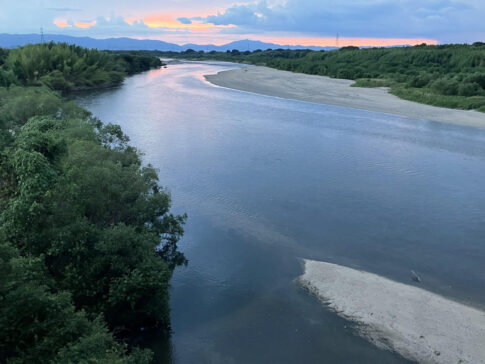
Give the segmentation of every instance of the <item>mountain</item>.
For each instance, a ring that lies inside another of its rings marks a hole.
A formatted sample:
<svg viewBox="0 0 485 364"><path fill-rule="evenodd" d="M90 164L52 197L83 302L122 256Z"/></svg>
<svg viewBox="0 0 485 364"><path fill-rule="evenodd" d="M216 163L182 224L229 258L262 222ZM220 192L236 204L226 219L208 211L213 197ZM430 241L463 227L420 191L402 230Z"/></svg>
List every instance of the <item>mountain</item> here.
<svg viewBox="0 0 485 364"><path fill-rule="evenodd" d="M116 38L98 39L87 37L78 37L62 35L49 34L45 34L43 39L47 42L63 42L89 48L94 48L104 50L149 50L172 51L180 52L188 49L192 49L196 51L224 51L236 49L240 51L249 51L281 48L286 49L310 49L314 50L333 49L336 47L313 47L282 45L271 43L266 43L254 40L242 40L233 42L219 46L211 44L205 45L191 44L179 45L158 40L142 40L130 38ZM7 48L14 48L28 44L41 42L41 36L38 34L0 34L0 47Z"/></svg>
<svg viewBox="0 0 485 364"><path fill-rule="evenodd" d="M63 35L45 34L43 39L47 42L63 42L89 48L93 48L107 50L150 50L181 51L185 49L178 45L157 40L141 40L130 38L118 38L98 39L87 37L76 37ZM0 47L9 48L13 48L33 43L41 43L41 38L39 34L0 34Z"/></svg>

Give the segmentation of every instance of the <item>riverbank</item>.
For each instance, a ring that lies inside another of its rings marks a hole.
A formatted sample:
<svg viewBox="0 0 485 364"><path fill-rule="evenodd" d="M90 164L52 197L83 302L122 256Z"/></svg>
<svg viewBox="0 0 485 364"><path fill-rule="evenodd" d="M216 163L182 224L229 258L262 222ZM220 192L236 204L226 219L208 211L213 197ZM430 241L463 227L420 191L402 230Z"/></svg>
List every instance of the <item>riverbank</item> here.
<svg viewBox="0 0 485 364"><path fill-rule="evenodd" d="M450 109L426 105L401 99L389 93L387 88L370 88L350 87L355 81L282 71L266 67L254 66L220 72L215 75L205 75L206 80L218 86L266 95L311 102L355 108L404 116L416 119L420 119L474 127L485 128L485 113L474 111Z"/></svg>
<svg viewBox="0 0 485 364"><path fill-rule="evenodd" d="M485 312L445 298L417 287L396 282L377 275L329 263L304 260L305 272L299 279L300 283L318 296L320 300L341 316L358 324L360 333L374 344L397 352L409 359L424 363L485 363Z"/></svg>

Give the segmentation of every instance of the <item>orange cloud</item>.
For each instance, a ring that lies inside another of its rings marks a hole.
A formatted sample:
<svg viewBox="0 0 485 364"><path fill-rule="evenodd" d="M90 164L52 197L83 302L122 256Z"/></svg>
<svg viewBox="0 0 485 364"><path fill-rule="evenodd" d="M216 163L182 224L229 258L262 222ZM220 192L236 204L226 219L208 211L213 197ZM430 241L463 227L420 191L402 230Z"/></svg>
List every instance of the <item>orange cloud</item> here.
<svg viewBox="0 0 485 364"><path fill-rule="evenodd" d="M54 23L57 27L62 28L71 27L71 25L66 21L68 20L62 19L56 19L54 22Z"/></svg>
<svg viewBox="0 0 485 364"><path fill-rule="evenodd" d="M91 27L95 25L96 23L96 21L92 21L90 22L75 22L74 25L78 28L86 29Z"/></svg>
<svg viewBox="0 0 485 364"><path fill-rule="evenodd" d="M270 37L253 35L258 39L262 41L275 43L283 45L291 45L314 46L326 47L339 46L339 47L346 46L375 47L382 47L398 45L416 45L424 43L429 44L438 44L436 40L429 39L411 38L346 38L346 37L338 39L338 45L336 38L301 37Z"/></svg>

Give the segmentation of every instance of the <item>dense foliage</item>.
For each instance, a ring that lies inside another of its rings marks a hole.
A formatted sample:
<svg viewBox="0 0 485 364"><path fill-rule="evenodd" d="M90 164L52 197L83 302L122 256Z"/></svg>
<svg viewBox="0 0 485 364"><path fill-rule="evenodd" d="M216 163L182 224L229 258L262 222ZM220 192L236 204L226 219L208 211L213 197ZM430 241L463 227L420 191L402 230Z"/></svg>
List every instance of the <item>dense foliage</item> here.
<svg viewBox="0 0 485 364"><path fill-rule="evenodd" d="M121 54L104 52L61 43L49 43L43 44L29 45L8 51L4 50L0 51L0 65L4 64L0 69L0 86L8 86L13 83L28 86L48 85L51 89L67 92L75 90L115 86L121 83L125 76L138 72L145 71L162 65L160 58L137 52L125 52Z"/></svg>
<svg viewBox="0 0 485 364"><path fill-rule="evenodd" d="M356 47L347 47L332 51L290 50L283 49L251 52L240 52L236 50L229 52L200 52L188 51L180 53L162 53L166 57L175 57L193 59L213 59L262 65L288 71L356 80L355 86L366 87L391 87L391 92L400 97L415 101L444 107L485 110L485 43L476 43L472 45L449 45L384 48L360 49Z"/></svg>
<svg viewBox="0 0 485 364"><path fill-rule="evenodd" d="M152 356L151 351L127 347L122 340L135 336L143 328L167 329L169 325L168 285L174 267L187 261L177 249L177 242L183 233L184 216L170 214L170 195L159 185L156 171L150 166L142 166L139 152L128 144L128 139L117 125L105 125L74 103L63 100L58 93L46 86L32 87L11 85L0 89L0 362L19 363L149 363ZM10 62L31 47L2 56ZM87 55L91 52L69 47L73 52ZM66 50L65 45L38 50ZM118 56L95 53L102 59ZM12 74L17 80L22 79L15 68ZM78 78L69 78L73 84L80 84ZM68 64L56 57L58 64ZM50 74L41 67L42 75ZM55 55L47 55L47 59L53 60ZM72 59L70 52L64 55Z"/></svg>

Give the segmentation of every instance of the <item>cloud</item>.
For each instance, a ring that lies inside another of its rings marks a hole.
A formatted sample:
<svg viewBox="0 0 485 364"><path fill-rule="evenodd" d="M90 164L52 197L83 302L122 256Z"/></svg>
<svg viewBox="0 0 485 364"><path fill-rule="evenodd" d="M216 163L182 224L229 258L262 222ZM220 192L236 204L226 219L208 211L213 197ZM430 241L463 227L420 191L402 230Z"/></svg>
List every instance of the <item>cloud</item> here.
<svg viewBox="0 0 485 364"><path fill-rule="evenodd" d="M248 25L252 26L257 25L259 18L257 14L254 6L240 5L236 5L227 9L222 13L218 12L217 15L210 15L205 18L205 22L210 23L216 25L236 25L241 26Z"/></svg>
<svg viewBox="0 0 485 364"><path fill-rule="evenodd" d="M129 23L124 17L118 16L112 16L108 18L106 17L98 17L94 20L96 20L96 26L99 28L111 29L126 28L147 28L142 19L136 19Z"/></svg>
<svg viewBox="0 0 485 364"><path fill-rule="evenodd" d="M155 34L151 28L146 25L142 19L133 19L129 21L120 16L113 16L109 17L97 17L92 20L86 20L84 19L78 20L58 18L54 20L54 24L58 27L56 33L61 32L65 34L94 36L101 37L124 36L143 35Z"/></svg>
<svg viewBox="0 0 485 364"><path fill-rule="evenodd" d="M176 19L178 20L176 21L178 21L182 24L186 24L187 25L192 24L192 20L190 18L184 17L180 17Z"/></svg>
<svg viewBox="0 0 485 364"><path fill-rule="evenodd" d="M57 19L53 21L55 22L54 23L57 27L62 28L72 27L74 25L64 19Z"/></svg>
<svg viewBox="0 0 485 364"><path fill-rule="evenodd" d="M77 21L79 22L74 22L75 27L83 29L87 29L92 27L96 25L96 21Z"/></svg>
<svg viewBox="0 0 485 364"><path fill-rule="evenodd" d="M78 12L82 11L82 9L72 8L47 8L47 10L58 12Z"/></svg>
<svg viewBox="0 0 485 364"><path fill-rule="evenodd" d="M289 0L272 6L264 1L228 7L225 11L205 17L203 21L216 25L233 25L238 28L230 31L251 32L273 31L280 32L297 32L318 35L334 35L338 33L348 36L395 37L444 37L448 34L482 32L484 28L482 18L485 13L485 2L469 0L430 0L426 1L418 0L349 0L345 1L325 0Z"/></svg>
<svg viewBox="0 0 485 364"><path fill-rule="evenodd" d="M107 36L118 35L143 34L150 33L150 28L144 23L143 19L134 19L129 22L124 18L120 16L112 16L110 17L98 17L90 23L95 23L89 28L93 35Z"/></svg>
<svg viewBox="0 0 485 364"><path fill-rule="evenodd" d="M485 0L266 0L182 0L99 0L68 1L64 0L0 0L0 33L36 33L43 27L45 32L101 37L128 36L160 38L169 34L185 34L195 40L203 36L209 39L235 39L276 36L289 37L335 37L338 32L341 37L410 38L427 38L438 39L442 42L470 42L483 40L485 36L483 17L485 10ZM82 30L75 26L75 22L91 26ZM118 16L112 15L115 9Z"/></svg>

